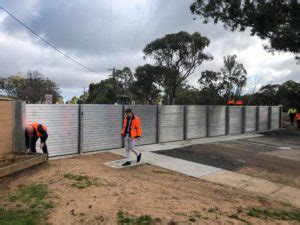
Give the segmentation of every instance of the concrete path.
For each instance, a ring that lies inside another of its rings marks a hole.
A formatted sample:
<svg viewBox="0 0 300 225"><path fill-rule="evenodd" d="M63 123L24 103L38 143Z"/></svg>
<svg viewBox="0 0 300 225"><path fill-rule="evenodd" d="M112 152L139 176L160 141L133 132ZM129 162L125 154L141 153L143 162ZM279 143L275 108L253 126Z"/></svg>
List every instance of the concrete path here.
<svg viewBox="0 0 300 225"><path fill-rule="evenodd" d="M248 134L246 135L234 135L210 138L197 139L193 140L151 145L139 146L135 147L142 153L142 158L143 162L183 174L215 183L225 185L258 194L279 201L292 204L293 205L300 208L300 189L286 186L265 180L229 171L214 167L196 163L163 155L152 153L159 150L166 150L198 144L211 143L221 141L228 141L246 138L256 137L261 136L256 134ZM118 155L124 156L124 149L117 149L113 150L108 151ZM136 156L132 155L132 160Z"/></svg>

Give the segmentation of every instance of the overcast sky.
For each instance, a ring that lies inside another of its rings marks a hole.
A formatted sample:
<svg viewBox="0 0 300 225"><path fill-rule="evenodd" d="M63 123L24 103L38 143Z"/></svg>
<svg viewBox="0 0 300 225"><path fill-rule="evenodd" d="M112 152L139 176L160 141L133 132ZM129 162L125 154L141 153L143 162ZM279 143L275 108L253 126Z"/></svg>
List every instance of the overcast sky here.
<svg viewBox="0 0 300 225"><path fill-rule="evenodd" d="M214 60L202 64L189 79L189 83L196 87L201 71L208 69L218 71L223 66L223 55L236 54L239 62L243 63L248 73L248 84L246 90L251 92L255 80L260 79L260 85L271 83L281 83L287 80L300 81L300 65L296 65L293 54L284 53L272 55L264 50L262 46L264 43L259 38L250 36L248 32L243 33L226 31L221 24L202 24L201 19L194 20L189 8L193 0L88 0L74 0L70 1L64 0L49 1L35 0L0 0L0 5L8 10L39 34L67 54L97 72L97 74L88 71L64 57L35 37L0 9L0 77L4 77L18 73L25 73L29 70L37 70L57 83L61 89L65 101L76 95L81 95L84 87L87 88L91 82L99 82L107 77L109 73L108 68L116 67L118 69L128 66L133 70L139 65L146 63L142 51L146 44L169 33L175 33L180 31L199 32L210 39L211 43L205 51L213 55Z"/></svg>

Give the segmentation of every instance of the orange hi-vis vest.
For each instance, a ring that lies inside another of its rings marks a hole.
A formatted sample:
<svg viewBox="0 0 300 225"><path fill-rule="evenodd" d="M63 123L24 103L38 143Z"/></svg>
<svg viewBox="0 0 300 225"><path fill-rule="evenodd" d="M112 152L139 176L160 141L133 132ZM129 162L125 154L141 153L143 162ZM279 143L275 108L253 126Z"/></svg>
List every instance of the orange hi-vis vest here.
<svg viewBox="0 0 300 225"><path fill-rule="evenodd" d="M232 100L228 100L227 103L227 105L235 105L235 102Z"/></svg>
<svg viewBox="0 0 300 225"><path fill-rule="evenodd" d="M296 120L299 121L300 121L300 113L297 113L296 116Z"/></svg>
<svg viewBox="0 0 300 225"><path fill-rule="evenodd" d="M142 135L142 128L140 120L136 115L133 115L133 116L130 129L130 137L133 138L141 137ZM126 131L125 131L128 120L126 116L125 117L123 121L123 126L121 131L121 135L124 136L125 136Z"/></svg>
<svg viewBox="0 0 300 225"><path fill-rule="evenodd" d="M38 123L34 123L30 124L34 129L37 135L37 137L42 137L43 136L40 132L38 128L38 127L40 124ZM44 131L47 132L47 127L46 126L41 124L42 128L43 128Z"/></svg>
<svg viewBox="0 0 300 225"><path fill-rule="evenodd" d="M236 105L241 106L243 105L243 101L241 100L237 100L236 103Z"/></svg>

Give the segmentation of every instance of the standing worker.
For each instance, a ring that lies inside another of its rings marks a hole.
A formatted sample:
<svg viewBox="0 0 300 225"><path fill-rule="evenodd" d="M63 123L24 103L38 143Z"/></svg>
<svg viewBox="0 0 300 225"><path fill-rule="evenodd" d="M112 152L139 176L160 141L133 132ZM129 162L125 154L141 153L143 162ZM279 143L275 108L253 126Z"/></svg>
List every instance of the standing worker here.
<svg viewBox="0 0 300 225"><path fill-rule="evenodd" d="M130 151L134 152L137 157L137 163L140 162L141 158L141 153L134 149L135 144L135 140L140 138L142 134L142 129L140 119L133 113L132 109L128 108L125 112L125 117L123 122L123 126L121 132L121 134L125 141L126 161L122 166L126 166L131 165L130 156Z"/></svg>
<svg viewBox="0 0 300 225"><path fill-rule="evenodd" d="M294 121L297 111L295 107L291 107L288 111L288 115L290 119L291 125L293 126L294 125Z"/></svg>
<svg viewBox="0 0 300 225"><path fill-rule="evenodd" d="M38 123L33 123L31 124L27 124L26 126L25 135L27 152L31 151L32 152L36 153L36 143L39 138L40 138L41 142L40 143L40 149L42 149L44 154L47 154L48 156L48 151L46 143L46 141L48 137L47 130L46 126Z"/></svg>
<svg viewBox="0 0 300 225"><path fill-rule="evenodd" d="M300 113L298 113L296 114L297 128L300 129Z"/></svg>

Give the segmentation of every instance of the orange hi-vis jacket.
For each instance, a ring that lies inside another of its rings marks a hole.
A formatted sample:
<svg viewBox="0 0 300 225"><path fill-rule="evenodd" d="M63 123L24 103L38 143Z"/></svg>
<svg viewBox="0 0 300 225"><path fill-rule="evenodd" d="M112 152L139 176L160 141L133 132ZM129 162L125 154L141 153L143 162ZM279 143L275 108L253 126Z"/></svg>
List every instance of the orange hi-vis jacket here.
<svg viewBox="0 0 300 225"><path fill-rule="evenodd" d="M43 136L43 134L39 131L38 127L40 124L38 123L33 123L31 124L30 124L34 129L37 135L38 138L39 136L39 138ZM46 126L41 124L41 125L45 133L46 131L47 133L47 127Z"/></svg>
<svg viewBox="0 0 300 225"><path fill-rule="evenodd" d="M295 119L298 121L300 121L300 113L297 113Z"/></svg>
<svg viewBox="0 0 300 225"><path fill-rule="evenodd" d="M133 116L130 128L130 137L133 138L137 138L142 136L142 128L140 120L137 116L133 114ZM121 131L121 135L124 136L125 136L126 130L125 131L127 124L128 120L126 116L125 117L123 121L123 126Z"/></svg>
<svg viewBox="0 0 300 225"><path fill-rule="evenodd" d="M237 100L235 104L238 106L242 106L243 105L243 101L241 100Z"/></svg>
<svg viewBox="0 0 300 225"><path fill-rule="evenodd" d="M235 105L235 102L232 100L228 100L227 103L227 105Z"/></svg>

